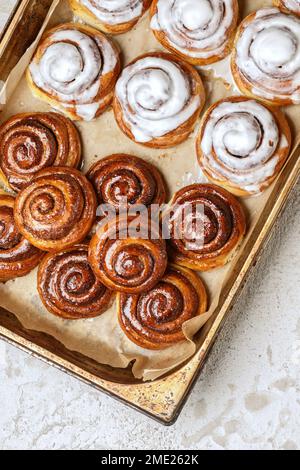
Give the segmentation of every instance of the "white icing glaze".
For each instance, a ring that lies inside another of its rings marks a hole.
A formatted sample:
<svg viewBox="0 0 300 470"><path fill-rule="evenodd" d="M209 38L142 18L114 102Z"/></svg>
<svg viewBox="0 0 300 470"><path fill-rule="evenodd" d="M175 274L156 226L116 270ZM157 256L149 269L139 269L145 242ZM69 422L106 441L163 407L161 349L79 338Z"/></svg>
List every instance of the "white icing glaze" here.
<svg viewBox="0 0 300 470"><path fill-rule="evenodd" d="M199 71L203 70L207 70L213 72L213 74L214 78L218 78L222 80L226 88L231 88L235 89L236 92L237 90L233 77L230 65L230 56L228 56L224 58L224 59L217 62L199 67L195 67L200 70Z"/></svg>
<svg viewBox="0 0 300 470"><path fill-rule="evenodd" d="M299 13L300 13L300 1L298 0L282 0L282 4L288 9L294 12Z"/></svg>
<svg viewBox="0 0 300 470"><path fill-rule="evenodd" d="M200 96L192 96L190 80L181 68L175 63L166 59L148 56L139 60L133 64L126 67L123 71L116 85L116 96L122 108L124 120L129 127L137 142L148 142L155 138L160 137L176 129L190 118L201 105Z"/></svg>
<svg viewBox="0 0 300 470"><path fill-rule="evenodd" d="M269 99L276 97L284 99L290 99L295 103L300 103L300 20L294 16L281 13L277 8L259 10L254 19L242 32L237 43L236 49L237 53L236 58L236 63L240 72L249 82L253 84L253 92L262 97Z"/></svg>
<svg viewBox="0 0 300 470"><path fill-rule="evenodd" d="M285 135L281 134L271 112L261 104L254 100L248 100L239 102L221 102L211 113L205 127L201 143L202 159L203 165L214 179L226 179L238 187L250 192L259 192L266 180L273 176L279 160L278 149L288 148L288 142Z"/></svg>
<svg viewBox="0 0 300 470"><path fill-rule="evenodd" d="M157 12L152 18L150 27L154 30L160 30L164 32L170 45L182 53L193 58L207 59L215 55L222 55L228 42L227 32L232 25L234 20L233 7L234 0L158 0L157 7Z"/></svg>
<svg viewBox="0 0 300 470"><path fill-rule="evenodd" d="M32 78L35 84L41 89L56 97L66 109L73 108L75 104L79 116L86 120L92 120L95 116L104 98L96 99L100 91L101 84L100 77L113 70L117 62L116 54L110 42L106 39L104 35L101 39L97 37L93 38L79 30L71 29L64 30L54 31L49 40L50 45L45 50L39 61L33 60L29 67Z"/></svg>
<svg viewBox="0 0 300 470"><path fill-rule="evenodd" d="M105 24L116 25L132 21L140 17L143 11L143 0L77 0L94 14L99 20Z"/></svg>

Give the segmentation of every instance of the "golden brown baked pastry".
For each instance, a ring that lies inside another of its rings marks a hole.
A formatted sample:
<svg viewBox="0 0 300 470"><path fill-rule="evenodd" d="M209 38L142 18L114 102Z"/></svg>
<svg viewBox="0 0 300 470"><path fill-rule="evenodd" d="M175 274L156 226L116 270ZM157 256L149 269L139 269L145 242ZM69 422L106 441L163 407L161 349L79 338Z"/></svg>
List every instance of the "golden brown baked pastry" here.
<svg viewBox="0 0 300 470"><path fill-rule="evenodd" d="M150 290L144 293L137 295L132 295L121 293L117 295L118 307L118 316L120 325L128 338L139 346L147 349L158 350L166 348L186 339L183 332L182 327L185 322L205 312L207 308L207 295L205 287L199 277L193 272L185 268L174 265L170 265L161 281Z"/></svg>
<svg viewBox="0 0 300 470"><path fill-rule="evenodd" d="M246 225L245 214L239 201L229 192L215 185L207 184L195 184L179 190L173 197L171 208L165 214L163 219L164 233L169 233L170 237L169 244L169 253L172 260L176 263L194 270L207 271L224 265L233 258L246 232Z"/></svg>
<svg viewBox="0 0 300 470"><path fill-rule="evenodd" d="M99 204L110 204L117 209L125 202L126 197L127 207L134 205L142 205L149 206L152 204L156 204L160 205L166 201L166 191L164 181L160 172L151 164L140 158L131 155L123 154L115 154L102 159L96 162L90 169L86 175L93 185L97 195Z"/></svg>
<svg viewBox="0 0 300 470"><path fill-rule="evenodd" d="M248 96L257 98L276 105L300 104L300 57L299 52L300 20L295 16L285 14L275 8L265 8L249 15L239 26L232 55L231 66L234 79L240 91Z"/></svg>
<svg viewBox="0 0 300 470"><path fill-rule="evenodd" d="M30 244L20 233L17 228L14 219L14 206L15 200L13 197L9 196L0 195L0 283L17 277L21 277L27 274L38 265L44 253Z"/></svg>
<svg viewBox="0 0 300 470"><path fill-rule="evenodd" d="M107 223L100 225L91 241L89 251L89 260L96 275L104 285L113 290L128 293L139 293L144 292L150 289L161 279L165 272L167 265L167 261L166 242L157 234L150 234L146 226L140 228L140 233L138 234L131 231L130 224L133 221L129 219L128 225L126 218L119 217L115 222L115 219Z"/></svg>
<svg viewBox="0 0 300 470"><path fill-rule="evenodd" d="M0 126L0 166L2 171L5 176L4 185L7 181L13 190L18 191L27 186L30 182L35 173L44 168L52 166L61 166L78 167L81 162L81 141L77 130L71 121L64 117L56 113L28 113L16 115Z"/></svg>
<svg viewBox="0 0 300 470"><path fill-rule="evenodd" d="M273 0L274 5L278 7L283 11L287 13L289 13L291 12L297 15L298 16L300 16L300 1L298 0Z"/></svg>
<svg viewBox="0 0 300 470"><path fill-rule="evenodd" d="M199 0L154 0L151 6L151 27L157 40L165 47L190 63L197 65L203 65L212 63L221 60L231 52L239 15L238 0L206 0L199 2Z"/></svg>
<svg viewBox="0 0 300 470"><path fill-rule="evenodd" d="M164 148L175 146L185 140L192 131L204 104L205 98L204 88L198 72L191 66L173 54L156 52L139 56L125 68L117 82L113 106L116 120L121 130L132 140L149 147Z"/></svg>
<svg viewBox="0 0 300 470"><path fill-rule="evenodd" d="M87 23L99 29L104 32L111 34L119 34L124 33L133 28L149 7L151 3L151 0L114 0L113 2L108 0L69 0L70 5L76 16L80 17Z"/></svg>
<svg viewBox="0 0 300 470"><path fill-rule="evenodd" d="M65 249L84 240L90 231L95 220L97 203L95 194L91 184L78 170L65 167L55 167L39 171L33 178L31 184L20 192L16 200L15 217L17 227L27 240L35 246L45 251L54 252Z"/></svg>
<svg viewBox="0 0 300 470"><path fill-rule="evenodd" d="M84 243L54 254L49 254L45 257L40 265L38 275L38 290L42 301L48 311L59 317L72 320L96 317L105 312L108 308L111 302L113 295L95 276L88 261L88 245Z"/></svg>
<svg viewBox="0 0 300 470"><path fill-rule="evenodd" d="M272 183L282 168L288 156L291 144L291 133L288 122L281 111L262 104L257 101L243 97L232 97L220 101L211 106L203 118L197 140L196 145L199 163L202 170L206 177L213 182L219 184L231 192L239 196L248 196L260 193Z"/></svg>
<svg viewBox="0 0 300 470"><path fill-rule="evenodd" d="M102 33L86 25L67 23L54 28L45 33L27 70L27 77L29 85L35 96L45 101L55 108L61 111L73 120L84 120L89 121L99 116L112 101L115 83L121 68L119 50L112 41Z"/></svg>

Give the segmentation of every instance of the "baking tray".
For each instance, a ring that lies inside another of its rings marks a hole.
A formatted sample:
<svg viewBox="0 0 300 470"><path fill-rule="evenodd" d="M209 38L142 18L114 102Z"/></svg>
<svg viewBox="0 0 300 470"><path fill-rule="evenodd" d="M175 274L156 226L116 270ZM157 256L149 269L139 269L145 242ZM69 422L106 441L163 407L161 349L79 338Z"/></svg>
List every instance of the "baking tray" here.
<svg viewBox="0 0 300 470"><path fill-rule="evenodd" d="M195 338L198 346L196 354L185 364L170 374L153 382L143 382L134 378L130 369L118 369L103 365L77 352L71 351L50 335L24 328L14 314L0 307L0 337L8 342L81 380L166 425L174 424L202 368L224 322L227 318L251 271L256 264L264 246L271 234L272 229L300 173L300 150L298 146L288 160L280 176L274 185L265 207L240 255L221 295L219 305L211 318L205 325ZM5 80L27 48L35 40L53 0L21 0L17 5L14 12L3 33L0 43L0 80Z"/></svg>

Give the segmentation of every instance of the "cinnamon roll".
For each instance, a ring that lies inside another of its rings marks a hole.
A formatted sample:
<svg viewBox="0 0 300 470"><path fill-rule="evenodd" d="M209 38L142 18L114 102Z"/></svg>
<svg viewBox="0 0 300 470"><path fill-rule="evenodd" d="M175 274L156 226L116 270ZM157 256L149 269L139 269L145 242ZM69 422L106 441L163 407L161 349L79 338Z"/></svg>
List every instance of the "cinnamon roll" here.
<svg viewBox="0 0 300 470"><path fill-rule="evenodd" d="M278 7L283 11L288 13L291 12L297 15L298 16L300 16L300 1L298 0L273 0L274 5Z"/></svg>
<svg viewBox="0 0 300 470"><path fill-rule="evenodd" d="M158 41L165 47L189 62L195 65L203 65L212 63L220 60L227 56L231 51L234 39L239 13L238 4L237 0L154 0L151 7L151 27L154 34Z"/></svg>
<svg viewBox="0 0 300 470"><path fill-rule="evenodd" d="M300 55L299 51L300 31L300 21L295 15L287 15L274 8L265 8L249 15L240 25L235 41L232 57L231 66L234 79L241 92L249 96L257 98L276 105L300 104Z"/></svg>
<svg viewBox="0 0 300 470"><path fill-rule="evenodd" d="M89 251L89 260L96 275L105 286L113 290L128 293L139 293L144 292L150 289L161 279L165 272L167 265L167 255L165 242L158 233L150 232L145 224L136 231L137 226L130 227L131 220L127 221L126 218L119 218L100 225L96 233L91 240Z"/></svg>
<svg viewBox="0 0 300 470"><path fill-rule="evenodd" d="M45 33L39 45L27 72L28 83L35 96L49 103L52 107L60 110L73 120L82 120L89 121L99 116L112 101L115 83L121 69L119 51L112 41L103 34L89 26L69 23L58 26Z"/></svg>
<svg viewBox="0 0 300 470"><path fill-rule="evenodd" d="M69 0L70 5L75 14L86 22L99 29L110 34L119 34L124 33L133 28L149 7L151 3L151 0L117 0L113 1L105 0Z"/></svg>
<svg viewBox="0 0 300 470"><path fill-rule="evenodd" d="M152 204L162 205L166 200L166 193L164 181L162 175L154 166L140 158L131 155L121 154L115 154L107 157L95 163L90 169L86 175L93 185L97 195L99 204L109 204L118 209L120 205L126 202L127 207L134 205L140 205L149 206Z"/></svg>
<svg viewBox="0 0 300 470"><path fill-rule="evenodd" d="M35 268L39 263L43 255L43 252L33 246L22 236L17 227L14 220L14 208L15 200L13 197L0 195L0 282L4 282L17 277L21 277L27 274Z"/></svg>
<svg viewBox="0 0 300 470"><path fill-rule="evenodd" d="M262 104L254 100L242 97L232 97L220 101L211 106L203 118L196 145L199 163L202 170L209 180L219 184L235 194L241 196L247 196L260 193L270 185L278 175L288 156L291 143L291 133L287 120L282 112Z"/></svg>
<svg viewBox="0 0 300 470"><path fill-rule="evenodd" d="M207 295L205 287L199 277L191 271L185 268L174 265L170 265L161 281L149 291L138 295L131 295L122 293L117 295L118 305L118 316L120 325L128 338L139 346L143 348L154 350L158 350L166 348L186 339L183 332L182 327L185 322L205 312L207 308Z"/></svg>
<svg viewBox="0 0 300 470"><path fill-rule="evenodd" d="M54 252L65 249L84 240L90 231L95 220L97 204L95 194L91 184L78 170L65 167L53 167L39 171L33 178L31 184L19 193L16 200L15 213L15 218L18 229L31 244L45 251Z"/></svg>
<svg viewBox="0 0 300 470"><path fill-rule="evenodd" d="M52 166L61 166L78 167L81 162L81 141L77 130L71 121L61 115L54 113L30 113L16 115L0 126L0 167L8 182L11 188L17 192L27 186L30 182L35 173L44 168Z"/></svg>
<svg viewBox="0 0 300 470"><path fill-rule="evenodd" d="M140 56L125 68L117 82L113 106L117 122L122 131L130 138L136 142L149 147L162 148L174 146L185 140L193 129L203 107L205 99L204 87L197 71L191 66L172 54L157 52Z"/></svg>
<svg viewBox="0 0 300 470"><path fill-rule="evenodd" d="M111 302L113 294L96 278L88 262L88 244L80 244L66 250L53 254L49 254L45 257L40 265L38 273L38 292L43 303L49 312L62 318L74 320L95 317L100 315L107 310Z"/></svg>
<svg viewBox="0 0 300 470"><path fill-rule="evenodd" d="M208 184L195 184L182 189L174 195L171 208L163 216L163 227L164 233L168 233L169 241L169 253L173 262L194 270L207 271L224 265L233 258L246 232L246 224L245 215L241 205L233 195L220 187Z"/></svg>

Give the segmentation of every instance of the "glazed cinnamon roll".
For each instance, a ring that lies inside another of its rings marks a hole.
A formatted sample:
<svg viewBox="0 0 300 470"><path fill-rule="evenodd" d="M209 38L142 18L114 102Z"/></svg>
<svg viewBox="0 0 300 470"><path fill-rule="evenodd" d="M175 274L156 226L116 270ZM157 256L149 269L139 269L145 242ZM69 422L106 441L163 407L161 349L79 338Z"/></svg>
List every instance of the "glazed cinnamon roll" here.
<svg viewBox="0 0 300 470"><path fill-rule="evenodd" d="M126 219L118 218L117 221L114 219L107 223L100 225L91 241L89 249L89 260L96 275L105 286L113 290L128 293L139 293L144 292L150 289L161 279L165 272L167 265L167 254L165 241L161 238L159 234L150 233L150 227L143 226L138 229L141 231L135 231L135 227L130 228L131 219L128 224Z"/></svg>
<svg viewBox="0 0 300 470"><path fill-rule="evenodd" d="M232 57L231 66L234 79L241 92L249 96L257 98L276 105L300 104L300 56L299 52L300 30L300 21L296 16L284 14L275 8L266 8L250 14L240 25L235 41Z"/></svg>
<svg viewBox="0 0 300 470"><path fill-rule="evenodd" d="M120 325L128 338L139 346L147 349L158 350L166 348L186 339L183 332L182 327L185 322L205 312L207 308L207 295L205 287L199 277L191 271L185 268L174 265L170 265L161 281L149 291L138 295L131 295L122 293L117 295L118 303L118 316Z"/></svg>
<svg viewBox="0 0 300 470"><path fill-rule="evenodd" d="M172 260L176 263L194 270L207 271L224 265L233 258L246 232L246 224L245 215L241 205L233 195L220 187L208 184L195 184L182 189L174 195L171 208L166 212L163 218L163 228L165 235L167 232L169 239L169 253Z"/></svg>
<svg viewBox="0 0 300 470"><path fill-rule="evenodd" d="M112 100L115 83L120 71L120 62L119 51L112 41L103 34L89 26L69 23L58 26L45 33L39 45L27 72L28 83L35 96L49 103L53 108L58 109L74 120L83 120L90 121L97 117L105 110Z"/></svg>
<svg viewBox="0 0 300 470"><path fill-rule="evenodd" d="M70 5L75 14L86 22L99 29L110 34L119 34L124 33L133 28L151 4L151 0L117 0L113 1L105 0L69 0Z"/></svg>
<svg viewBox="0 0 300 470"><path fill-rule="evenodd" d="M203 65L212 63L220 60L227 56L231 51L234 39L239 13L237 0L154 0L151 7L151 27L157 40L165 47L189 62L195 65Z"/></svg>
<svg viewBox="0 0 300 470"><path fill-rule="evenodd" d="M15 200L13 197L0 195L0 283L17 277L21 277L27 274L35 268L39 263L44 254L38 249L33 246L22 236L17 227L14 220L14 206Z"/></svg>
<svg viewBox="0 0 300 470"><path fill-rule="evenodd" d="M300 16L300 1L298 0L273 0L274 5L278 7L283 11L288 13L291 12L297 15L298 16Z"/></svg>
<svg viewBox="0 0 300 470"><path fill-rule="evenodd" d="M88 244L80 244L63 251L53 254L49 254L45 257L40 265L38 275L38 292L43 303L49 312L62 318L75 320L99 316L107 310L111 302L113 294L96 278L88 262Z"/></svg>
<svg viewBox="0 0 300 470"><path fill-rule="evenodd" d="M34 174L44 168L52 166L61 166L78 167L81 162L81 142L78 132L73 123L63 116L55 113L33 113L29 114L20 114L13 117L0 126L0 163L1 169L12 189L18 192L29 184Z"/></svg>
<svg viewBox="0 0 300 470"><path fill-rule="evenodd" d="M84 240L90 231L95 220L97 204L95 194L91 184L78 170L65 167L54 167L40 171L34 176L30 185L21 191L16 199L15 212L15 218L18 229L31 244L45 251L54 252L65 249Z"/></svg>
<svg viewBox="0 0 300 470"><path fill-rule="evenodd" d="M174 146L185 140L193 129L205 101L204 88L198 72L191 66L172 54L162 53L151 53L139 57L125 68L117 82L113 106L117 122L122 131L130 138L136 142L149 147L164 148Z"/></svg>
<svg viewBox="0 0 300 470"><path fill-rule="evenodd" d="M241 196L247 196L260 193L270 185L278 175L288 156L291 143L291 133L287 120L282 112L263 105L256 101L242 97L231 97L216 103L209 108L202 121L196 145L199 163L202 170L209 180L219 184L235 194Z"/></svg>
<svg viewBox="0 0 300 470"><path fill-rule="evenodd" d="M127 208L133 205L140 205L149 206L152 204L156 204L160 205L166 201L166 193L165 186L162 175L154 166L140 158L131 155L121 154L115 154L107 157L95 163L90 169L86 175L93 185L97 195L99 204L109 204L117 209L126 201Z"/></svg>

